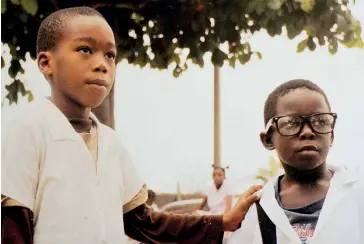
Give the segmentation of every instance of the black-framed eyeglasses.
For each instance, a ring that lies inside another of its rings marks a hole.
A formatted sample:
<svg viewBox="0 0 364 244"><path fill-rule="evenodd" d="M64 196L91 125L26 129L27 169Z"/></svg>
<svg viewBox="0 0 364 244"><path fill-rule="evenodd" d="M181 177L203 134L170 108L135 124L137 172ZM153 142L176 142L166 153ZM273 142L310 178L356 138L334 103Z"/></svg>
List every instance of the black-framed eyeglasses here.
<svg viewBox="0 0 364 244"><path fill-rule="evenodd" d="M302 130L306 122L312 130L316 133L321 134L326 134L331 133L334 129L337 117L337 113L316 113L318 114L313 114L309 116L297 116L299 115L280 116L274 117L269 120L266 126L266 134L269 130L274 124L276 127L278 132L283 136L293 136L299 134Z"/></svg>

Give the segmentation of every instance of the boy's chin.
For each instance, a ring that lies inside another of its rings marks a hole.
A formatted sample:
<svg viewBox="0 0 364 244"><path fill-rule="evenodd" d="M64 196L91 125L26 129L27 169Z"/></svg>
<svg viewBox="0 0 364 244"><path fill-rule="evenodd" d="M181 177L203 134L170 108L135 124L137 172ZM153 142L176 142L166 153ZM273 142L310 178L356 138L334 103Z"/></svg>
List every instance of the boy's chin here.
<svg viewBox="0 0 364 244"><path fill-rule="evenodd" d="M93 109L97 108L98 107L102 104L103 100L99 101L97 101L88 103L88 105L86 107Z"/></svg>
<svg viewBox="0 0 364 244"><path fill-rule="evenodd" d="M97 98L89 99L85 100L82 102L82 106L84 107L93 109L99 107L102 103L104 101L105 97L99 97Z"/></svg>
<svg viewBox="0 0 364 244"><path fill-rule="evenodd" d="M302 171L310 171L314 170L319 167L323 164L323 162L316 160L300 160L299 162L294 162L289 165L297 170Z"/></svg>

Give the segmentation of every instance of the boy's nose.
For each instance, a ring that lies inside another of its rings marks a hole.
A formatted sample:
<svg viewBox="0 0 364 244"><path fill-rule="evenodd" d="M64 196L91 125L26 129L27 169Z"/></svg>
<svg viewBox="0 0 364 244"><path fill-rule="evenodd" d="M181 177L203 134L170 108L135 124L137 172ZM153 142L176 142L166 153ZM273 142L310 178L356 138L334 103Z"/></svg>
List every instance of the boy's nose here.
<svg viewBox="0 0 364 244"><path fill-rule="evenodd" d="M94 66L93 69L93 71L98 72L100 72L107 73L108 69L107 70L107 65L104 60L98 60Z"/></svg>
<svg viewBox="0 0 364 244"><path fill-rule="evenodd" d="M299 135L299 139L304 140L312 140L316 138L316 134L308 124L309 123L305 123Z"/></svg>

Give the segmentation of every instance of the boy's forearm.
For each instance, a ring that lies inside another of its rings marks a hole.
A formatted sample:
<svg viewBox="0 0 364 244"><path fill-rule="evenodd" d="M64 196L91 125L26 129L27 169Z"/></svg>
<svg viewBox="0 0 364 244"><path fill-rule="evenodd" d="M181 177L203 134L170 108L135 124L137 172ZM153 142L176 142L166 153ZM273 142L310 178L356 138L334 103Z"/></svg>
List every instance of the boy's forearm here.
<svg viewBox="0 0 364 244"><path fill-rule="evenodd" d="M125 233L130 237L136 240L146 243L162 243L162 242L187 244L202 243L209 243L213 244L222 243L223 235L224 234L223 229L222 216L203 216L179 214L171 214L155 211L144 204L125 214L124 217Z"/></svg>
<svg viewBox="0 0 364 244"><path fill-rule="evenodd" d="M226 197L225 201L226 205L225 203L226 206L224 212L224 213L228 213L231 209L232 207L232 196L230 195Z"/></svg>
<svg viewBox="0 0 364 244"><path fill-rule="evenodd" d="M1 235L1 243L6 244L33 244L33 236L34 232L33 225L33 214L31 210L25 207L17 206L5 206L7 207L2 207L1 212L1 224L2 228Z"/></svg>
<svg viewBox="0 0 364 244"><path fill-rule="evenodd" d="M202 210L206 204L207 202L207 196L204 196L202 201L197 210Z"/></svg>

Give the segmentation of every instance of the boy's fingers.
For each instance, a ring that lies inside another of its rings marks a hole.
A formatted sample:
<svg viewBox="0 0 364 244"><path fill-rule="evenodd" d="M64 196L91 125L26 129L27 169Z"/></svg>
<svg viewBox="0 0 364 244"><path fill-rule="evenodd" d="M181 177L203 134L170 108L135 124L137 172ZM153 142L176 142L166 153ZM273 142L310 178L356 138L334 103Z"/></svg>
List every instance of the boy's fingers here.
<svg viewBox="0 0 364 244"><path fill-rule="evenodd" d="M261 198L260 194L257 194L258 191L262 189L263 186L259 185L256 185L249 187L249 189L243 193L241 197L239 199L236 205L236 207L241 208L241 207L246 208L248 208L258 200Z"/></svg>
<svg viewBox="0 0 364 244"><path fill-rule="evenodd" d="M261 194L255 194L250 196L245 200L249 203L248 204L252 205L253 204L258 200L261 198Z"/></svg>
<svg viewBox="0 0 364 244"><path fill-rule="evenodd" d="M247 198L249 197L255 193L263 188L263 186L259 185L255 185L250 187L249 188L246 192L244 192L243 196Z"/></svg>
<svg viewBox="0 0 364 244"><path fill-rule="evenodd" d="M261 194L258 194L256 193L264 187L260 185L253 185L255 186L251 186L243 195L243 197L242 197L245 202L248 203L249 207L254 203L261 198Z"/></svg>

